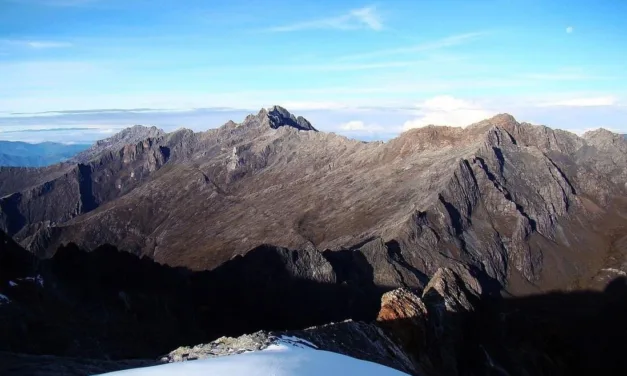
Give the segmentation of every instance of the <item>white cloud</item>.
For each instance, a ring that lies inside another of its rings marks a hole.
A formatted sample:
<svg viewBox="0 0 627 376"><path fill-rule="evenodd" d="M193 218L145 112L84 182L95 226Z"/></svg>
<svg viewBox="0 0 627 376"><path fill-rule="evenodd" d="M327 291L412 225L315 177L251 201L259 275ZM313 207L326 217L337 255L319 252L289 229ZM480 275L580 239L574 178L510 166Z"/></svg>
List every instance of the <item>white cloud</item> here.
<svg viewBox="0 0 627 376"><path fill-rule="evenodd" d="M420 44L403 47L385 49L350 55L341 57L340 60L355 60L372 58L386 56L396 55L427 51L436 50L466 43L486 34L485 32L473 32L462 34L449 36L441 39L425 42Z"/></svg>
<svg viewBox="0 0 627 376"><path fill-rule="evenodd" d="M363 121L355 120L353 120L348 122L341 125L339 129L346 131L362 131L366 129L366 126Z"/></svg>
<svg viewBox="0 0 627 376"><path fill-rule="evenodd" d="M574 32L574 27L570 26L569 25L566 29L566 33L570 33L569 34Z"/></svg>
<svg viewBox="0 0 627 376"><path fill-rule="evenodd" d="M442 95L427 100L418 105L421 115L415 119L406 121L403 126L403 130L423 127L429 125L466 126L490 117L496 113L487 109L474 102L460 99L446 95Z"/></svg>
<svg viewBox="0 0 627 376"><path fill-rule="evenodd" d="M382 134L399 133L399 128L393 125L389 125L385 127L377 123L371 122L365 122L361 120L351 120L345 123L344 123L339 126L339 132L347 134L363 134L361 135L370 134Z"/></svg>
<svg viewBox="0 0 627 376"><path fill-rule="evenodd" d="M311 20L282 26L272 27L267 31L278 32L284 32L305 30L318 29L355 30L353 29L368 29L378 31L383 29L383 24L375 6L370 6L352 10L345 14L333 17Z"/></svg>
<svg viewBox="0 0 627 376"><path fill-rule="evenodd" d="M617 104L617 98L610 96L605 96L603 97L599 97L577 98L561 100L551 102L547 102L538 104L539 107L552 107L556 106L571 107L589 107L608 106L612 106Z"/></svg>

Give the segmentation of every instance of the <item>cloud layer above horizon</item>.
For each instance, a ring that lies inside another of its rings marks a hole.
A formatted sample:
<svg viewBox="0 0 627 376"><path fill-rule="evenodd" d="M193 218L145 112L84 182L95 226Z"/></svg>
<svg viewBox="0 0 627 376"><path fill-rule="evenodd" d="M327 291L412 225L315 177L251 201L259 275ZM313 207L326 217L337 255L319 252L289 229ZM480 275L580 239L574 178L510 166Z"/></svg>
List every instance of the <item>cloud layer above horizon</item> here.
<svg viewBox="0 0 627 376"><path fill-rule="evenodd" d="M90 142L134 124L156 125L169 131L181 127L202 130L217 127L229 120L241 121L247 114L276 103L308 118L320 129L362 139L388 139L407 129L429 125L464 126L505 111L514 115L516 119L579 132L600 126L627 134L627 80L625 73L627 34L621 15L627 13L627 4L618 1L603 7L561 0L531 8L522 0L509 1L501 4L391 1L377 4L355 1L287 2L280 0L252 3L243 0L207 2L192 0L183 3L110 0L0 0L0 139L35 141Z"/></svg>

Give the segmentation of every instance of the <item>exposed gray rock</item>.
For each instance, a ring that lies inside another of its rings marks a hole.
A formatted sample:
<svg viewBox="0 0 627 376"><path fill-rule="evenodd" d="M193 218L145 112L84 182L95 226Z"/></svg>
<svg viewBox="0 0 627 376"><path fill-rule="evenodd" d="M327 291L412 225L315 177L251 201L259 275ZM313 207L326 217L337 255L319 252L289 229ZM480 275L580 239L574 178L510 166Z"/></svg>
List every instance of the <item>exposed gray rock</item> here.
<svg viewBox="0 0 627 376"><path fill-rule="evenodd" d="M284 108L279 106L273 106L267 113L270 120L270 126L275 129L284 126L288 126L293 127L299 130L309 131L313 131L317 132L317 130L312 126L310 122L301 116L296 117Z"/></svg>
<svg viewBox="0 0 627 376"><path fill-rule="evenodd" d="M108 138L96 142L93 146L71 158L70 162L87 163L104 152L115 152L130 144L136 144L148 138L157 138L166 135L164 131L153 126L149 127L138 125L134 125L123 130Z"/></svg>
<svg viewBox="0 0 627 376"><path fill-rule="evenodd" d="M230 122L217 129L199 133L182 130L150 139L99 158L81 171L61 168L23 174L39 184L35 186L0 181L0 187L11 195L3 198L0 224L32 251L49 255L61 244L75 242L89 250L105 242L167 264L200 270L211 269L264 243L293 249L351 251L353 260L362 259L372 268L374 284L383 289L405 286L421 289L440 266L457 270L459 264L479 275L482 284L491 284L493 291L505 286L513 294L588 284L604 264L612 238L625 234L624 220L627 208L623 200L627 178L625 140L604 134L581 138L568 132L518 122L505 113L465 128L431 126L409 131L386 143L365 143L322 132L301 132L309 123L276 106L247 117L241 124ZM92 177L92 188L77 184L73 174ZM10 181L20 174L3 170ZM63 202L62 208L51 208L58 201ZM60 199L64 191L71 199Z"/></svg>
<svg viewBox="0 0 627 376"><path fill-rule="evenodd" d="M279 332L268 332L262 331L234 338L228 337L222 337L210 343L187 347L179 347L160 359L164 362L176 362L232 355L246 352L263 350L271 345L284 344L333 352L381 364L412 374L417 374L417 369L403 349L386 334L384 330L373 324L361 322L346 321L302 330Z"/></svg>

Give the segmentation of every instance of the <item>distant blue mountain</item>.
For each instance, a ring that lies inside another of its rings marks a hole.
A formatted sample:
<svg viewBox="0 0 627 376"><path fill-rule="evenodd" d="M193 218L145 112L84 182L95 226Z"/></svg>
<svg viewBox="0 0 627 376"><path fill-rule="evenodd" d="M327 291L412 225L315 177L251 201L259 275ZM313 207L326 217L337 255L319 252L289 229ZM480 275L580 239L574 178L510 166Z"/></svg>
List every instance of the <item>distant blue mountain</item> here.
<svg viewBox="0 0 627 376"><path fill-rule="evenodd" d="M76 154L90 147L90 144L65 144L49 142L34 144L24 142L0 141L0 166L33 167L40 167L62 162L70 158Z"/></svg>

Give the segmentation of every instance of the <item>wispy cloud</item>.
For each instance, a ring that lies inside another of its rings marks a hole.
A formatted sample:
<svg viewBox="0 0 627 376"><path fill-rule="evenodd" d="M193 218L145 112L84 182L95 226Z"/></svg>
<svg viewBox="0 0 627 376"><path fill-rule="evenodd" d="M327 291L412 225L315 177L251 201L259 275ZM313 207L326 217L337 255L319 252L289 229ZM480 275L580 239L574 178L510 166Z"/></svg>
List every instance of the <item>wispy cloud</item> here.
<svg viewBox="0 0 627 376"><path fill-rule="evenodd" d="M34 40L23 40L1 39L0 44L18 46L31 48L36 49L64 48L72 47L73 45L72 43L61 41L56 41Z"/></svg>
<svg viewBox="0 0 627 376"><path fill-rule="evenodd" d="M352 30L359 29L368 29L378 31L383 29L383 22L375 6L365 7L351 10L347 13L337 16L306 21L299 22L291 24L273 27L267 30L273 32L285 32L318 29Z"/></svg>
<svg viewBox="0 0 627 376"><path fill-rule="evenodd" d="M574 27L570 26L569 25L566 29L566 33L570 33L569 34L574 32Z"/></svg>
<svg viewBox="0 0 627 376"><path fill-rule="evenodd" d="M27 46L37 49L58 48L65 48L70 47L73 45L71 43L67 42L61 42L41 41L30 41L25 43Z"/></svg>
<svg viewBox="0 0 627 376"><path fill-rule="evenodd" d="M595 80L612 79L615 77L608 76L596 75L592 75L577 71L562 71L564 72L542 73L533 73L522 76L524 78L541 81L572 81Z"/></svg>
<svg viewBox="0 0 627 376"><path fill-rule="evenodd" d="M421 61L389 61L385 62L375 63L351 64L342 63L332 64L314 64L292 65L283 66L279 65L275 66L263 67L262 70L275 69L284 71L288 70L293 71L318 71L322 72L335 71L349 71L372 70L380 69L399 68L412 66L421 63Z"/></svg>
<svg viewBox="0 0 627 376"><path fill-rule="evenodd" d="M616 105L618 101L616 97L610 96L603 96L600 97L574 98L542 103L538 104L538 107L590 107L611 106Z"/></svg>
<svg viewBox="0 0 627 376"><path fill-rule="evenodd" d="M356 60L390 56L436 50L463 44L477 39L478 38L487 34L486 32L471 32L473 33L468 33L449 36L444 38L413 45L395 48L377 50L358 54L354 54L341 57L340 60Z"/></svg>

